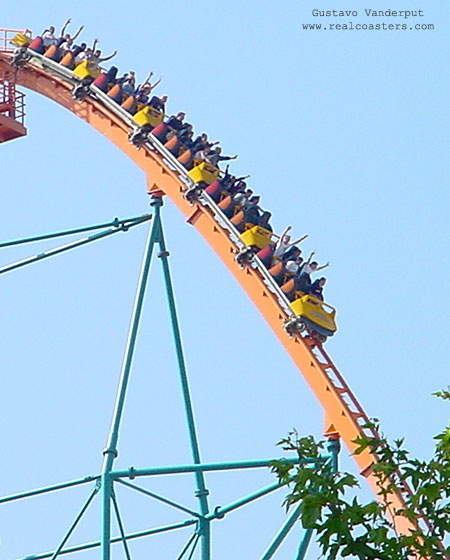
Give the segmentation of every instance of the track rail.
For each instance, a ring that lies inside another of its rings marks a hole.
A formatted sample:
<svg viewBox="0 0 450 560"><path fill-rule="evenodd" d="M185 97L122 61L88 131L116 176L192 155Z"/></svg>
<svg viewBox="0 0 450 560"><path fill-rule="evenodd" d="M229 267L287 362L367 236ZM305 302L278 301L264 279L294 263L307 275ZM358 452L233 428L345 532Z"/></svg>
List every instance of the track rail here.
<svg viewBox="0 0 450 560"><path fill-rule="evenodd" d="M36 54L19 72L9 65L10 53L0 52L0 82L13 80L17 84L43 95L67 109L96 129L126 154L146 175L149 195L167 195L184 215L187 222L196 228L218 255L257 307L291 357L325 410L325 433L330 436L341 437L352 454L356 448L355 439L363 435L377 437L376 430L367 426L369 419L340 372L322 346L298 335L290 336L283 327L290 315L289 303L258 260L252 266L240 267L234 257L243 247L238 234L232 225L223 215L212 200L205 194L193 205L184 198L185 189L192 183L185 169L156 139L152 138L139 151L128 142L128 134L135 126L129 114L99 90L94 89L94 94L81 103L72 98L71 92L75 83L71 72L50 60ZM367 449L354 458L360 470L377 494L378 489L372 468L378 458ZM392 516L398 532L406 533L416 527L404 518ZM404 507L404 496L400 493L390 496L392 511ZM405 493L410 493L410 489L405 488Z"/></svg>

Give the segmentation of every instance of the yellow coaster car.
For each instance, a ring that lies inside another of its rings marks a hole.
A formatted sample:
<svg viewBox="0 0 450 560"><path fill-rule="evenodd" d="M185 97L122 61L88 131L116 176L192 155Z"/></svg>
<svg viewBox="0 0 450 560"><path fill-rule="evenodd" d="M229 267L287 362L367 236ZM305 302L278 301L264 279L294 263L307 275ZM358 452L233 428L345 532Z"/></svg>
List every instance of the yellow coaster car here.
<svg viewBox="0 0 450 560"><path fill-rule="evenodd" d="M335 319L336 313L335 308L311 295L302 295L290 304L291 309L300 320L297 319L297 326L302 330L306 330L310 334L316 337L319 342L324 342L327 337L331 336L337 331L337 327Z"/></svg>
<svg viewBox="0 0 450 560"><path fill-rule="evenodd" d="M81 80L88 78L94 79L98 77L101 72L100 67L92 62L87 60L85 60L78 65L72 73Z"/></svg>
<svg viewBox="0 0 450 560"><path fill-rule="evenodd" d="M18 47L28 47L31 43L32 40L31 37L20 32L19 32L12 38L11 43Z"/></svg>
<svg viewBox="0 0 450 560"><path fill-rule="evenodd" d="M253 226L243 232L240 237L247 247L255 246L261 249L271 244L272 232L268 230L258 226Z"/></svg>
<svg viewBox="0 0 450 560"><path fill-rule="evenodd" d="M188 174L195 183L203 182L209 185L218 179L220 173L219 169L206 162L201 162L195 159L194 163L194 167L190 170Z"/></svg>
<svg viewBox="0 0 450 560"><path fill-rule="evenodd" d="M144 108L139 111L134 115L133 120L140 126L148 125L153 128L163 121L164 113L160 112L154 108L149 106L145 106Z"/></svg>

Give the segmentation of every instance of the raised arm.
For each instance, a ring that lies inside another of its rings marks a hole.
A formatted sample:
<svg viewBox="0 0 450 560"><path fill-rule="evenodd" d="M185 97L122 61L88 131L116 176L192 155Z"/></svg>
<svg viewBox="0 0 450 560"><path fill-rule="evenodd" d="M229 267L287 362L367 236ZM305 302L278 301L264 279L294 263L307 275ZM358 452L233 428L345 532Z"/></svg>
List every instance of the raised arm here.
<svg viewBox="0 0 450 560"><path fill-rule="evenodd" d="M313 256L315 255L316 251L312 251L308 258L308 261L307 259L306 264L310 264Z"/></svg>
<svg viewBox="0 0 450 560"><path fill-rule="evenodd" d="M290 245L296 245L300 243L305 240L305 239L309 237L309 234L305 234L297 240L290 242Z"/></svg>
<svg viewBox="0 0 450 560"><path fill-rule="evenodd" d="M151 71L148 76L147 76L145 80L141 85L141 87L145 86L146 85L150 82L150 80L154 73L155 72Z"/></svg>
<svg viewBox="0 0 450 560"><path fill-rule="evenodd" d="M284 237L292 228L292 226L287 226L283 232L282 233L280 237L280 239L284 238Z"/></svg>
<svg viewBox="0 0 450 560"><path fill-rule="evenodd" d="M237 159L238 156L236 155L234 156L219 156L219 161L225 161Z"/></svg>
<svg viewBox="0 0 450 560"><path fill-rule="evenodd" d="M162 77L161 77L153 84L149 84L150 88L150 92L151 91L155 88L161 83L162 79Z"/></svg>
<svg viewBox="0 0 450 560"><path fill-rule="evenodd" d="M83 29L84 29L84 25L81 25L80 27L72 38L73 41L75 41L80 34Z"/></svg>
<svg viewBox="0 0 450 560"><path fill-rule="evenodd" d="M103 62L107 61L111 59L115 56L116 56L116 55L118 51L114 51L112 54L107 57L101 58L100 57L99 62Z"/></svg>
<svg viewBox="0 0 450 560"><path fill-rule="evenodd" d="M327 263L321 266L317 267L316 272L324 269L328 267L329 265L330 267L330 263L328 261Z"/></svg>
<svg viewBox="0 0 450 560"><path fill-rule="evenodd" d="M70 22L71 24L71 18L68 18L66 22L64 24L60 32L60 35L61 37L64 36L65 32L66 29L69 24Z"/></svg>
<svg viewBox="0 0 450 560"><path fill-rule="evenodd" d="M91 48L92 52L95 52L97 45L99 40L98 39L94 39L93 44Z"/></svg>

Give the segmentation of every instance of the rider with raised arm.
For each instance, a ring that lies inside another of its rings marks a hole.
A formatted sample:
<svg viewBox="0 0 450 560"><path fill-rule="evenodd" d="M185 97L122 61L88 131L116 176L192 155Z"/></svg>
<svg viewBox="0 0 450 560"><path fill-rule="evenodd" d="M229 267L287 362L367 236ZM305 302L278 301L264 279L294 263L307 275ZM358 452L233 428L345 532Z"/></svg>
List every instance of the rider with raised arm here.
<svg viewBox="0 0 450 560"><path fill-rule="evenodd" d="M309 293L313 285L311 278L311 274L324 269L330 265L329 261L325 264L320 266L316 261L311 261L316 251L312 251L308 259L299 269L296 278L296 283L295 285L296 289L305 293Z"/></svg>
<svg viewBox="0 0 450 560"><path fill-rule="evenodd" d="M312 251L308 259L303 265L300 271L299 270L300 274L307 274L309 275L313 273L313 272L317 272L326 268L331 265L328 261L325 265L320 265L315 261L311 262L313 256L315 255L316 251Z"/></svg>
<svg viewBox="0 0 450 560"><path fill-rule="evenodd" d="M217 168L219 164L221 161L225 161L237 159L238 155L232 156L223 156L221 155L222 151L221 147L218 146L212 150L208 151L206 155L207 160L211 163L211 165Z"/></svg>
<svg viewBox="0 0 450 560"><path fill-rule="evenodd" d="M291 237L288 232L292 229L292 226L288 226L283 232L279 238L275 246L274 255L275 258L281 258L286 251L291 247L296 245L300 243L308 237L308 234L306 234L294 241L291 241Z"/></svg>
<svg viewBox="0 0 450 560"><path fill-rule="evenodd" d="M71 18L68 18L64 24L63 25L60 32L60 38L64 36L67 27L71 22Z"/></svg>
<svg viewBox="0 0 450 560"><path fill-rule="evenodd" d="M161 82L162 78L160 78L153 84L150 83L150 80L153 74L151 71L145 81L136 88L136 101L145 105L149 104L149 100L152 90L156 88L157 85Z"/></svg>
<svg viewBox="0 0 450 560"><path fill-rule="evenodd" d="M71 49L73 45L73 42L77 39L81 32L84 28L84 25L81 25L77 32L73 36L65 33L66 28L71 22L70 17L65 23L61 30L59 38L57 39L55 43L57 47L62 47L66 51Z"/></svg>
<svg viewBox="0 0 450 560"><path fill-rule="evenodd" d="M105 62L112 59L112 58L116 56L118 51L116 50L110 55L106 57L101 57L102 51L98 49L96 50L95 51L93 47L93 54L90 55L89 60L93 63L97 65L103 62Z"/></svg>
<svg viewBox="0 0 450 560"><path fill-rule="evenodd" d="M136 88L138 92L145 88L148 96L151 92L162 80L162 76L153 84L150 83L151 77L155 74L153 73L155 72L151 71L143 83L141 84Z"/></svg>
<svg viewBox="0 0 450 560"><path fill-rule="evenodd" d="M78 65L86 60L90 60L92 56L98 42L98 39L94 39L92 47L87 47L86 43L82 43L79 47L75 47L73 51L75 58L75 64Z"/></svg>

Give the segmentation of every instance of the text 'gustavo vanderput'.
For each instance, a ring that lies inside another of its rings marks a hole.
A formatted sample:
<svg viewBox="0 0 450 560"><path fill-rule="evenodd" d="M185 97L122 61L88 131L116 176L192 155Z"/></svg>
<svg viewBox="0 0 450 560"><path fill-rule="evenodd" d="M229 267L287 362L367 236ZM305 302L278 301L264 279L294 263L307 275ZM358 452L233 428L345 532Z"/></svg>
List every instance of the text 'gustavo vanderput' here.
<svg viewBox="0 0 450 560"><path fill-rule="evenodd" d="M410 17L423 17L424 14L423 10L393 10L389 9L385 10L380 10L364 9L364 13L366 16L379 17L402 17L406 19ZM312 16L317 17L357 17L361 14L356 10L326 10L312 9Z"/></svg>

